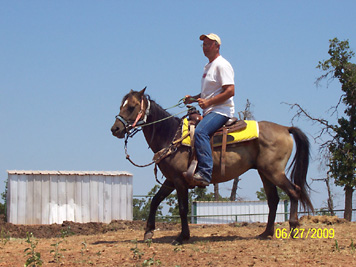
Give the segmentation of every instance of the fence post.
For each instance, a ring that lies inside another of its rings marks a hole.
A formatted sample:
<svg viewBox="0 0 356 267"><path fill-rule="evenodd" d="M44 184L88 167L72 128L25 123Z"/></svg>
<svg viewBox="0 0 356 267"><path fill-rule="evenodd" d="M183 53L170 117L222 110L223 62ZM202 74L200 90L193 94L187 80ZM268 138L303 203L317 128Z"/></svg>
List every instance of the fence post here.
<svg viewBox="0 0 356 267"><path fill-rule="evenodd" d="M197 205L195 201L192 202L191 213L191 221L193 224L197 224L197 219L196 214L197 216Z"/></svg>
<svg viewBox="0 0 356 267"><path fill-rule="evenodd" d="M289 201L288 200L284 200L284 216L285 214L284 218L285 216L285 221L288 221L288 207Z"/></svg>

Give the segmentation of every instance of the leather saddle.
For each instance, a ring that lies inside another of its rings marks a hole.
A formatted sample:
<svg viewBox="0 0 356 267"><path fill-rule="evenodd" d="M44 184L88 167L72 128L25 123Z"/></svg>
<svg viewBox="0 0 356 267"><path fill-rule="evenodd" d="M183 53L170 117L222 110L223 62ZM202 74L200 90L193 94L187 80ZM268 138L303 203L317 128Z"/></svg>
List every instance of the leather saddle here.
<svg viewBox="0 0 356 267"><path fill-rule="evenodd" d="M219 129L215 132L214 136L221 135L225 129L229 132L239 131L245 129L247 126L246 122L235 117L232 117ZM203 117L201 115L199 111L194 108L191 108L188 113L188 117L189 125L193 125L195 126L201 121Z"/></svg>
<svg viewBox="0 0 356 267"><path fill-rule="evenodd" d="M221 128L217 130L211 138L210 143L213 151L213 145L216 143L221 143L221 151L220 162L221 176L224 177L225 175L225 167L226 149L227 143L228 133L245 129L248 126L244 120L238 120L235 116L227 121ZM189 113L188 119L189 123L189 129L191 144L192 154L190 162L191 162L186 173L184 176L188 184L193 187L195 186L193 178L198 161L197 163L196 155L194 147L194 131L197 124L202 120L202 116L200 114L198 110L192 109Z"/></svg>

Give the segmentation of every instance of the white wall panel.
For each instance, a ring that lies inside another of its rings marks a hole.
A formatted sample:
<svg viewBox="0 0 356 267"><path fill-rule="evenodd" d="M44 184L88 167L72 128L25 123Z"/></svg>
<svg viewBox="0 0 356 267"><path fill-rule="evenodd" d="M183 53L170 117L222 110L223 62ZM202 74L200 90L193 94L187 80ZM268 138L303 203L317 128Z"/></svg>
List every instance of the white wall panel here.
<svg viewBox="0 0 356 267"><path fill-rule="evenodd" d="M90 222L90 177L88 176L84 176L82 179L82 203L81 207L82 213L82 222Z"/></svg>
<svg viewBox="0 0 356 267"><path fill-rule="evenodd" d="M26 198L26 208L25 212L21 212L23 213L20 215L25 217L24 219L26 223L31 224L35 224L34 219L34 211L33 213L34 206L33 200L34 201L33 195L34 189L34 176L29 176L27 179L26 187L27 191Z"/></svg>
<svg viewBox="0 0 356 267"><path fill-rule="evenodd" d="M224 202L218 201L198 201L192 203L192 213L198 217L192 218L192 222L200 224L221 224L237 222L267 222L269 209L268 208L267 202L263 201ZM288 205L281 201L278 206L277 211L276 222L285 222L285 209L289 213Z"/></svg>
<svg viewBox="0 0 356 267"><path fill-rule="evenodd" d="M41 217L40 221L49 221L49 217L50 207L49 203L50 201L50 176L45 174L41 185L42 198L41 199Z"/></svg>
<svg viewBox="0 0 356 267"><path fill-rule="evenodd" d="M61 175L58 176L57 185L57 191L58 189L57 198L58 207L57 212L57 220L60 222L66 221L66 214L67 208L66 210L67 202L66 204L67 201L66 183L66 177Z"/></svg>
<svg viewBox="0 0 356 267"><path fill-rule="evenodd" d="M37 175L33 177L33 192L32 201L33 202L29 201L32 205L33 219L32 223L35 224L39 224L41 223L42 215L42 176L39 176Z"/></svg>
<svg viewBox="0 0 356 267"><path fill-rule="evenodd" d="M74 213L75 221L82 221L82 184L83 184L82 180L83 180L81 176L76 176L75 179L76 179L75 181L74 200L75 208Z"/></svg>
<svg viewBox="0 0 356 267"><path fill-rule="evenodd" d="M131 174L124 172L84 172L52 171L8 171L8 193L7 200L8 210L8 218L10 223L19 224L43 224L62 223L63 221L86 222L103 222L108 223L114 220L132 220L133 216L133 194L132 182L133 178Z"/></svg>
<svg viewBox="0 0 356 267"><path fill-rule="evenodd" d="M103 202L104 211L103 218L103 222L107 222L111 220L109 219L112 218L112 201L111 203L112 198L112 194L113 182L112 184L113 178L110 176L106 176L105 178L104 189L103 198L104 204Z"/></svg>

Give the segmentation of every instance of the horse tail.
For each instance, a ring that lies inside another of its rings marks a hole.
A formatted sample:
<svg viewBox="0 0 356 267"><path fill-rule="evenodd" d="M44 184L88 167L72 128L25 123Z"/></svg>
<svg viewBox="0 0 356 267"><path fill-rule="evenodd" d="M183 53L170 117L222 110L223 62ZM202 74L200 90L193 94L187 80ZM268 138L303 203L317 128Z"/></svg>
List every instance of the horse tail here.
<svg viewBox="0 0 356 267"><path fill-rule="evenodd" d="M305 211L306 210L310 210L314 213L314 209L308 194L307 189L310 189L306 179L307 177L307 173L309 164L310 152L310 144L308 139L306 135L298 128L294 127L291 127L287 130L293 135L296 145L296 152L293 160L288 169L292 168L290 177L292 182L301 188L300 195L300 201Z"/></svg>

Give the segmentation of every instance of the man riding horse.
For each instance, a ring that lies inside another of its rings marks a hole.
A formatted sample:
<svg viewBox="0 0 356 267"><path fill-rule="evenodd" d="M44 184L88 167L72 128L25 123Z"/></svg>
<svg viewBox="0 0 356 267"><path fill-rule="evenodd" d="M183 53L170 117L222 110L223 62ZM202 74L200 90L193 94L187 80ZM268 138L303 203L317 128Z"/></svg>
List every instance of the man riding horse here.
<svg viewBox="0 0 356 267"><path fill-rule="evenodd" d="M190 175L196 180L198 185L207 185L211 183L222 183L240 176L250 169L255 169L260 176L266 193L269 209L268 220L265 231L258 236L262 238L266 238L274 235L274 225L279 198L277 190L277 186L287 193L291 202L289 223L292 232L299 225L298 218L298 201L307 210L314 211L308 192L307 173L309 162L309 156L310 147L308 138L299 128L291 126L283 126L272 122L264 121L258 121L258 138L248 141L227 146L225 153L227 160L223 167L221 163L222 149L215 149L211 151L209 139L212 134L225 123L234 114L234 104L232 99L234 92L233 70L228 62L220 56L219 49L221 42L219 36L212 34L200 36L203 43L203 50L209 61L205 68L202 81L202 90L200 94L192 97L188 95L185 99L186 104L197 101L204 112L204 118L199 123L195 132L195 145L199 163L197 173ZM188 190L192 185L186 181L184 174L190 173L188 168L191 157L191 148L180 144L177 134L181 132L182 120L170 114L147 95L144 89L140 91L131 91L124 96L120 107L120 111L111 130L112 134L119 138L127 138L133 135L132 131L141 126L147 143L155 155L161 155L156 163L166 180L152 199L144 237L145 241L153 238L155 226L155 216L160 203L175 190L177 191L181 224L181 232L173 243L181 244L190 238L188 214L189 209ZM290 180L286 175L286 166L293 150L293 143L295 143L295 154L290 167Z"/></svg>
<svg viewBox="0 0 356 267"><path fill-rule="evenodd" d="M186 95L184 103L187 104L197 101L199 105L203 110L203 118L196 127L194 137L194 145L196 152L196 156L198 160L197 170L192 177L186 177L190 174L186 172L183 173L186 179L193 180L196 185L201 186L206 186L210 184L212 177L213 164L212 151L210 144L210 137L230 119L234 114L234 103L233 98L235 90L234 83L234 72L230 63L220 55L220 51L221 39L215 34L211 33L206 35L201 35L199 39L203 41L203 49L204 55L208 58L209 62L204 68L201 84L201 93L195 96Z"/></svg>

